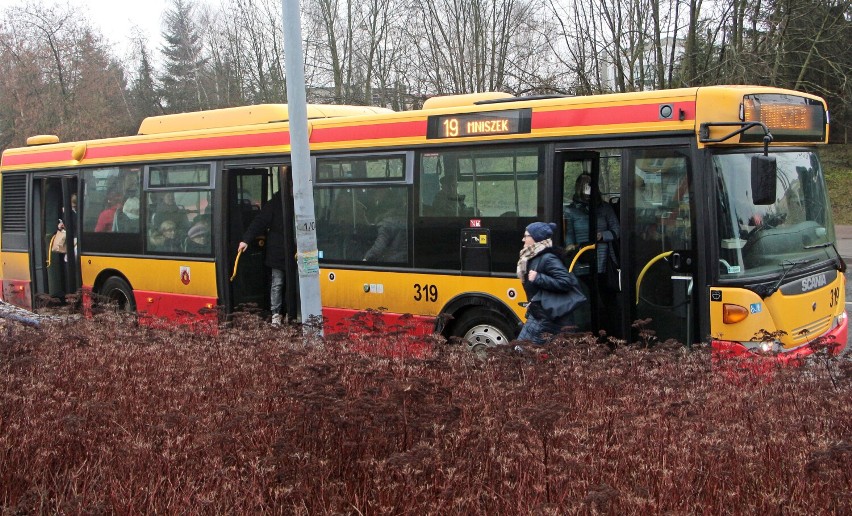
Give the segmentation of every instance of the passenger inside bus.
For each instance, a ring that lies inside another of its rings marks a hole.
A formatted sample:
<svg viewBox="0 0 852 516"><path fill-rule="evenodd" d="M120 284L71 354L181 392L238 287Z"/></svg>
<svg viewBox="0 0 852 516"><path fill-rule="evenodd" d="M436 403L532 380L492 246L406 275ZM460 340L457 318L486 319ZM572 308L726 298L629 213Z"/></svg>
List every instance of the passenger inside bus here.
<svg viewBox="0 0 852 516"><path fill-rule="evenodd" d="M406 203L395 197L395 190L388 188L378 191L376 206L381 212L377 218L375 224L377 231L376 239L364 256L363 261L394 262L406 262L408 255L408 237L406 219Z"/></svg>
<svg viewBox="0 0 852 516"><path fill-rule="evenodd" d="M154 201L148 207L150 214L151 227L160 228L163 222L169 220L173 222L177 232L184 232L188 230L190 226L188 216L184 207L177 204L175 200L175 192L161 192L152 195Z"/></svg>
<svg viewBox="0 0 852 516"><path fill-rule="evenodd" d="M611 243L616 241L620 235L620 225L614 210L610 204L603 201L599 196L595 199L596 217L596 230L594 235L590 234L589 221L591 206L591 176L586 173L579 175L575 183L573 201L564 209L565 227L565 240L567 251L573 251L592 242L599 242L597 249L597 270L599 274L605 272L607 259L614 258L614 251Z"/></svg>
<svg viewBox="0 0 852 516"><path fill-rule="evenodd" d="M112 188L108 189L106 196L106 205L98 216L94 231L97 232L112 232L116 213L122 204L122 195L120 191L116 186Z"/></svg>
<svg viewBox="0 0 852 516"><path fill-rule="evenodd" d="M192 227L188 231L184 244L184 249L187 253L194 254L209 254L211 250L210 227L209 221L206 218L199 220L203 216L199 216Z"/></svg>
<svg viewBox="0 0 852 516"><path fill-rule="evenodd" d="M48 225L45 229L45 240L48 255L47 264L47 295L36 302L43 302L47 305L57 303L64 303L66 294L68 294L66 275L68 244L66 227L63 220L64 214L61 190L58 185L45 185L44 195L46 202L44 209L45 220L59 220L55 231Z"/></svg>
<svg viewBox="0 0 852 516"><path fill-rule="evenodd" d="M127 198L124 202L121 209L116 211L114 221L113 232L130 233L139 233L139 224L140 208L138 196L134 195Z"/></svg>
<svg viewBox="0 0 852 516"><path fill-rule="evenodd" d="M177 237L177 231L176 224L171 220L166 220L162 222L158 228L154 228L149 235L149 250L168 253L179 252L181 247Z"/></svg>
<svg viewBox="0 0 852 516"><path fill-rule="evenodd" d="M248 249L249 243L255 241L261 234L266 236L264 251L265 256L264 263L271 270L270 287L270 309L272 313L271 324L278 327L285 320L282 311L284 304L285 271L287 264L287 245L286 224L281 191L274 193L268 201L263 204L259 213L245 231L238 245L238 251L243 252ZM289 188L292 189L292 185L288 183Z"/></svg>
<svg viewBox="0 0 852 516"><path fill-rule="evenodd" d="M71 213L70 211L71 219L70 229L66 227L65 223L60 219L58 229L64 230L68 229L67 240L67 252L65 261L73 260L73 256L76 255L77 238L76 237L77 227L79 219L78 212L78 207L77 194L73 192L70 196ZM68 254L72 256L69 258Z"/></svg>
<svg viewBox="0 0 852 516"><path fill-rule="evenodd" d="M576 251L593 242L597 243L596 251L588 251L582 255L581 262L573 271L582 281L588 292L592 292L597 284L597 295L589 298L596 300L595 306L584 305L578 310L576 321L590 321L590 315L585 315L584 310L593 309L606 318L601 323L608 334L615 334L618 324L617 315L614 311L606 309L606 303L614 297L621 288L618 258L615 251L616 243L620 235L620 224L613 207L599 196L592 200L591 176L587 173L582 173L576 178L572 202L563 210L565 241L568 258L572 259ZM592 202L595 207L596 221L594 231L589 227ZM592 277L590 270L590 263L595 263L597 274L597 282Z"/></svg>
<svg viewBox="0 0 852 516"><path fill-rule="evenodd" d="M445 172L440 179L441 188L435 195L431 208L430 215L437 216L471 216L475 213L472 207L468 207L465 203L465 195L458 193L458 182L456 174Z"/></svg>

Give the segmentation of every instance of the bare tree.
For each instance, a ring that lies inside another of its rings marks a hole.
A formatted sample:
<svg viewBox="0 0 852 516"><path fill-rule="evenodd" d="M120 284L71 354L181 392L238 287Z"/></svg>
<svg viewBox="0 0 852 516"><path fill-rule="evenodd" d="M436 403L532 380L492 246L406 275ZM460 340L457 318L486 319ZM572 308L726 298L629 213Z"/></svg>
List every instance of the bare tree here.
<svg viewBox="0 0 852 516"><path fill-rule="evenodd" d="M422 32L412 27L410 38L418 53L417 60L426 85L431 92L440 94L488 91L517 91L534 89L527 80L517 81L521 76L520 70L524 67L535 76L541 70L530 66L530 52L538 52L547 48L543 33L548 26L539 15L542 5L538 0L440 0L434 1L414 0L413 6L423 23Z"/></svg>
<svg viewBox="0 0 852 516"><path fill-rule="evenodd" d="M214 70L222 70L217 74L216 83L230 91L226 103L231 105L234 101L251 103L286 102L286 92L284 68L283 43L280 2L273 0L231 0L220 8L214 20L206 25L209 29L207 36L209 51Z"/></svg>
<svg viewBox="0 0 852 516"><path fill-rule="evenodd" d="M164 112L159 94L159 88L157 84L150 51L143 36L136 34L133 44L134 53L137 57L135 72L130 82L129 97L135 117L139 123L145 117L158 115Z"/></svg>
<svg viewBox="0 0 852 516"><path fill-rule="evenodd" d="M35 134L56 134L65 140L100 137L112 134L126 134L134 129L135 120L125 94L126 84L123 68L110 54L109 49L94 32L85 17L73 16L68 8L49 7L38 4L31 4L7 10L0 31L0 67L0 126L2 133L0 145L23 144L26 137Z"/></svg>

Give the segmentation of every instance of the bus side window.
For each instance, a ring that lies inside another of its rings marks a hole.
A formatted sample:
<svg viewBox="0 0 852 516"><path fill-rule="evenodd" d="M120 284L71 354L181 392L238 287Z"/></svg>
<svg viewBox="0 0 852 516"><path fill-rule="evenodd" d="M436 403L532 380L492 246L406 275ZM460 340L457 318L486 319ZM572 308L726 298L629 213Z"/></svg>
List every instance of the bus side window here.
<svg viewBox="0 0 852 516"><path fill-rule="evenodd" d="M175 196L177 205L182 206L190 221L190 226L184 235L183 249L187 254L208 255L212 254L212 203L210 191L187 191L183 192L177 192Z"/></svg>
<svg viewBox="0 0 852 516"><path fill-rule="evenodd" d="M364 236L368 226L367 215L367 207L357 198L356 193L359 189L355 187L338 186L330 188L324 188L318 191L318 239L322 246L323 258L333 260L361 260L365 246Z"/></svg>
<svg viewBox="0 0 852 516"><path fill-rule="evenodd" d="M368 212L375 215L371 222L375 232L375 237L361 259L368 262L397 263L404 263L408 261L409 250L408 239L408 201L407 188L403 186L383 186L369 189L372 198L368 206Z"/></svg>

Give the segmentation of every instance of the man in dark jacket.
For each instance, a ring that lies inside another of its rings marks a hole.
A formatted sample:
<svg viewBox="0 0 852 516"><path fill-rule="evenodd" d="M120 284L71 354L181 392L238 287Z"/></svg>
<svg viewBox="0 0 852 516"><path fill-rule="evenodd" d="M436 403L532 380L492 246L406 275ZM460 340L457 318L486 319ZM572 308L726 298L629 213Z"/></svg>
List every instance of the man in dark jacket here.
<svg viewBox="0 0 852 516"><path fill-rule="evenodd" d="M556 225L552 223L535 222L527 226L523 240L524 244L517 267L517 273L529 301L525 323L517 339L528 340L540 345L545 343L544 334L556 335L566 327L573 325L572 312L578 303L586 300L576 292L577 280L575 276L567 271L562 259L563 250L553 247L551 238ZM548 306L542 304L546 295ZM555 311L557 315L547 314Z"/></svg>
<svg viewBox="0 0 852 516"><path fill-rule="evenodd" d="M270 307L272 314L272 326L280 326L282 322L281 308L283 304L284 274L286 263L286 248L285 223L280 192L276 192L268 202L264 204L260 212L254 219L243 235L242 239L237 250L241 252L248 248L248 243L267 231L265 250L265 263L271 270Z"/></svg>

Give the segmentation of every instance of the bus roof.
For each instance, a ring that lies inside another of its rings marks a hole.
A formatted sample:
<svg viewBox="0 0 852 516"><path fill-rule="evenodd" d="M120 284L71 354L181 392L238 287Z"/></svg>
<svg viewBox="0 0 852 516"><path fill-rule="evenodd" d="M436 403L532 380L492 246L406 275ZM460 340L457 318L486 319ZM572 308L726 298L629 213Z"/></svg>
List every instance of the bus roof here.
<svg viewBox="0 0 852 516"><path fill-rule="evenodd" d="M454 142L509 141L519 138L558 139L595 136L610 137L637 135L698 133L701 125L710 122L738 122L745 96L769 95L805 98L824 107L824 101L818 97L795 91L759 86L712 86L706 87L572 97L513 97L507 94L490 92L429 99L422 110L396 112L385 108L362 106L308 105L311 150L357 150L416 146ZM15 170L91 166L160 160L213 158L280 154L289 152L288 108L282 104L265 104L146 118L142 123L137 135L78 142L50 143L55 140L41 137L33 141L42 145L4 150L2 157L2 170ZM711 136L722 136L731 130L727 127L713 127ZM442 123L445 129L455 126L464 127L460 133L439 133ZM729 145L742 143L738 137L708 144ZM801 140L810 144L825 142Z"/></svg>
<svg viewBox="0 0 852 516"><path fill-rule="evenodd" d="M187 131L262 124L289 121L288 104L262 104L257 105L227 108L213 110L148 117L143 120L138 131L138 135L162 134ZM393 113L390 109L368 106L309 104L307 108L308 119L312 119Z"/></svg>

